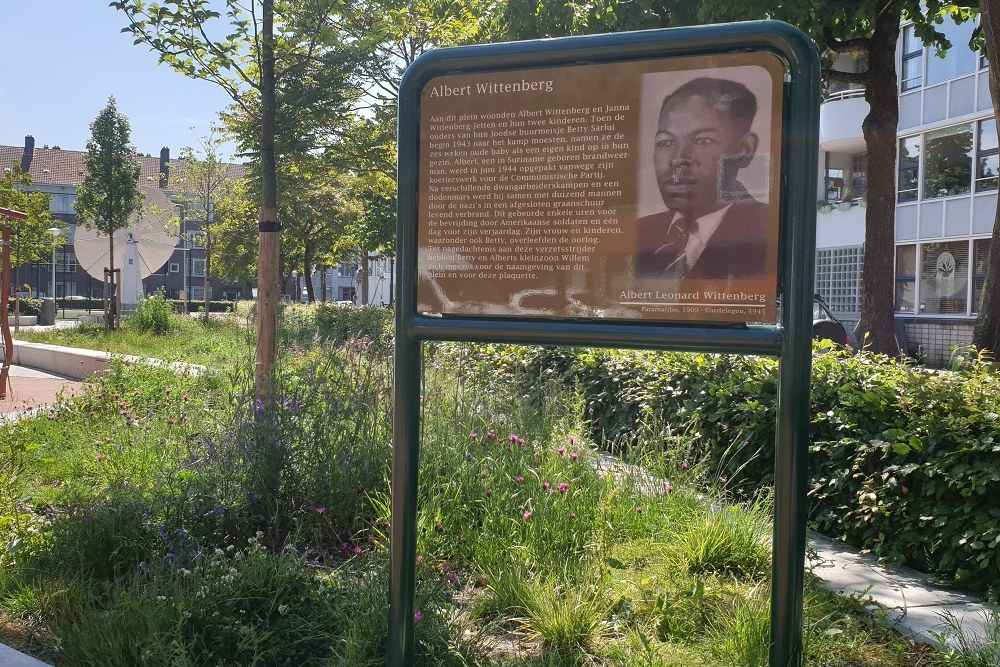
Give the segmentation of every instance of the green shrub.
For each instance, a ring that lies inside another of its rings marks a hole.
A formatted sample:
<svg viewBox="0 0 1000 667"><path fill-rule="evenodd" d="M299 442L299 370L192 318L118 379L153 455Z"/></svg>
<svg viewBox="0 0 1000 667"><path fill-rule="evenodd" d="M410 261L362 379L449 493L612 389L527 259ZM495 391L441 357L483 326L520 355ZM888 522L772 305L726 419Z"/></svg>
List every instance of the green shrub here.
<svg viewBox="0 0 1000 667"><path fill-rule="evenodd" d="M29 298L20 298L20 314L26 316L40 316L42 307L42 299ZM16 313L16 299L10 298L8 302L8 313L11 317Z"/></svg>
<svg viewBox="0 0 1000 667"><path fill-rule="evenodd" d="M173 307L161 291L144 299L138 303L134 311L125 316L124 323L126 328L147 333L161 334L169 332L174 326Z"/></svg>
<svg viewBox="0 0 1000 667"><path fill-rule="evenodd" d="M394 332L394 316L392 308L369 307L357 307L320 303L307 305L294 304L283 307L281 333L284 342L308 345L315 340L334 345L357 339L368 341L378 350L387 351L391 349Z"/></svg>

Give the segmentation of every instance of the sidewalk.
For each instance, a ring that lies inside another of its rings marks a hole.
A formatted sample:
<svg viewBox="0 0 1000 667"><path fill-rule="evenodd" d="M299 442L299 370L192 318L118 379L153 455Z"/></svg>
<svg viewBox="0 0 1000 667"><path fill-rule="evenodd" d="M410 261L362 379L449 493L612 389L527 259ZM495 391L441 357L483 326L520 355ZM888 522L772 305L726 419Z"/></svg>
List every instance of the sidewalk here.
<svg viewBox="0 0 1000 667"><path fill-rule="evenodd" d="M944 617L949 614L961 628L967 638L983 640L987 607L977 598L936 586L928 576L910 568L882 566L874 559L849 546L815 533L809 533L807 553L807 567L818 580L822 587L841 596L858 598L872 613L882 610L886 612L889 627L918 643L941 647L939 636L945 630ZM947 637L946 642L950 647L959 647L954 637Z"/></svg>
<svg viewBox="0 0 1000 667"><path fill-rule="evenodd" d="M12 419L25 414L31 414L35 411L53 404L60 395L67 397L79 392L82 386L82 382L46 372L21 366L11 366L9 374L9 386L7 387L6 398L0 401L0 422Z"/></svg>

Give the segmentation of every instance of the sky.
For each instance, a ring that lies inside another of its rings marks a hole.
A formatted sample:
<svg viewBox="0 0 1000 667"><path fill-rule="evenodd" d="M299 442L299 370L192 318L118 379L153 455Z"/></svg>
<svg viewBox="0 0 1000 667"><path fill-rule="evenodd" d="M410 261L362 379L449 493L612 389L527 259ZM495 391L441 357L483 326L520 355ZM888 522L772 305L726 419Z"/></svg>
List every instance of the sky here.
<svg viewBox="0 0 1000 667"><path fill-rule="evenodd" d="M126 23L125 16L108 6L108 0L0 0L0 144L23 146L25 135L32 135L38 148L47 145L69 150L85 150L90 134L89 125L106 104L109 97L114 94L119 111L130 119L132 143L140 153L158 156L162 147L169 147L172 159L178 157L182 147L199 147L199 138L207 136L219 112L229 104L230 98L213 83L190 79L157 62L157 56L144 45L133 45L133 36L119 32ZM232 159L233 145L223 146L223 158Z"/></svg>

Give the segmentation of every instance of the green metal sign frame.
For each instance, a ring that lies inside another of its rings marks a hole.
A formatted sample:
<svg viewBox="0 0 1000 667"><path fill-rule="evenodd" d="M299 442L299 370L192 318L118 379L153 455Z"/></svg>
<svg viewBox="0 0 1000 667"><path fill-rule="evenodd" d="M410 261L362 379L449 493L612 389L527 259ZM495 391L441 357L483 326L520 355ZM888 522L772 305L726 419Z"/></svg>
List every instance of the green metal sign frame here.
<svg viewBox="0 0 1000 667"><path fill-rule="evenodd" d="M811 336L814 263L820 69L816 47L800 30L782 22L759 22L671 29L442 49L423 54L407 71L400 86L398 142L398 252L396 292L396 343L393 436L391 556L388 667L414 666L414 609L422 342L438 340L593 346L768 355L780 358L775 460L770 667L792 667L802 664L802 618L807 505L806 494L810 404ZM488 72L645 59L763 51L778 57L786 67L782 127L778 293L781 305L778 324L738 327L597 321L431 316L417 312L417 234L421 92L431 78L447 74Z"/></svg>

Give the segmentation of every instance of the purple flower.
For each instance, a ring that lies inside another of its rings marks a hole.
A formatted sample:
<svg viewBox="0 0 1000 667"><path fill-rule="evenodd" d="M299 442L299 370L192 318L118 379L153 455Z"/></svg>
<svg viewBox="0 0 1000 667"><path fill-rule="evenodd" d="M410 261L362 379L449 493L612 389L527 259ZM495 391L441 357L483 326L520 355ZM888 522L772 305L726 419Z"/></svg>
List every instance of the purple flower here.
<svg viewBox="0 0 1000 667"><path fill-rule="evenodd" d="M682 470L686 470L689 468L689 464L686 462L682 462L680 467L681 467Z"/></svg>
<svg viewBox="0 0 1000 667"><path fill-rule="evenodd" d="M315 508L315 510L316 514L321 515L326 512L326 508L324 506L320 506Z"/></svg>
<svg viewBox="0 0 1000 667"><path fill-rule="evenodd" d="M565 447L561 446L559 446L556 450L557 452L560 456L564 454L566 450Z"/></svg>
<svg viewBox="0 0 1000 667"><path fill-rule="evenodd" d="M674 489L673 485L671 483L667 483L666 490L667 493L673 493Z"/></svg>
<svg viewBox="0 0 1000 667"><path fill-rule="evenodd" d="M558 484L557 488L560 493L563 494L567 491L569 486L568 483L563 482Z"/></svg>
<svg viewBox="0 0 1000 667"><path fill-rule="evenodd" d="M478 435L476 432L472 432L471 434L470 432L470 437L472 440L476 440L478 439Z"/></svg>
<svg viewBox="0 0 1000 667"><path fill-rule="evenodd" d="M570 455L571 460L576 461L579 457L579 453L577 452L572 452Z"/></svg>
<svg viewBox="0 0 1000 667"><path fill-rule="evenodd" d="M414 624L419 624L424 616L420 610L416 610L414 613Z"/></svg>
<svg viewBox="0 0 1000 667"><path fill-rule="evenodd" d="M532 516L532 512L530 511L525 511L522 516L524 521L528 521L530 520Z"/></svg>
<svg viewBox="0 0 1000 667"><path fill-rule="evenodd" d="M541 487L544 491L549 492L551 489L551 485L548 481L541 483Z"/></svg>
<svg viewBox="0 0 1000 667"><path fill-rule="evenodd" d="M516 482L514 483L520 484L524 482L524 477L522 476L516 476L512 479Z"/></svg>
<svg viewBox="0 0 1000 667"><path fill-rule="evenodd" d="M353 551L357 555L359 555L363 553L363 548L360 546L356 546Z"/></svg>

